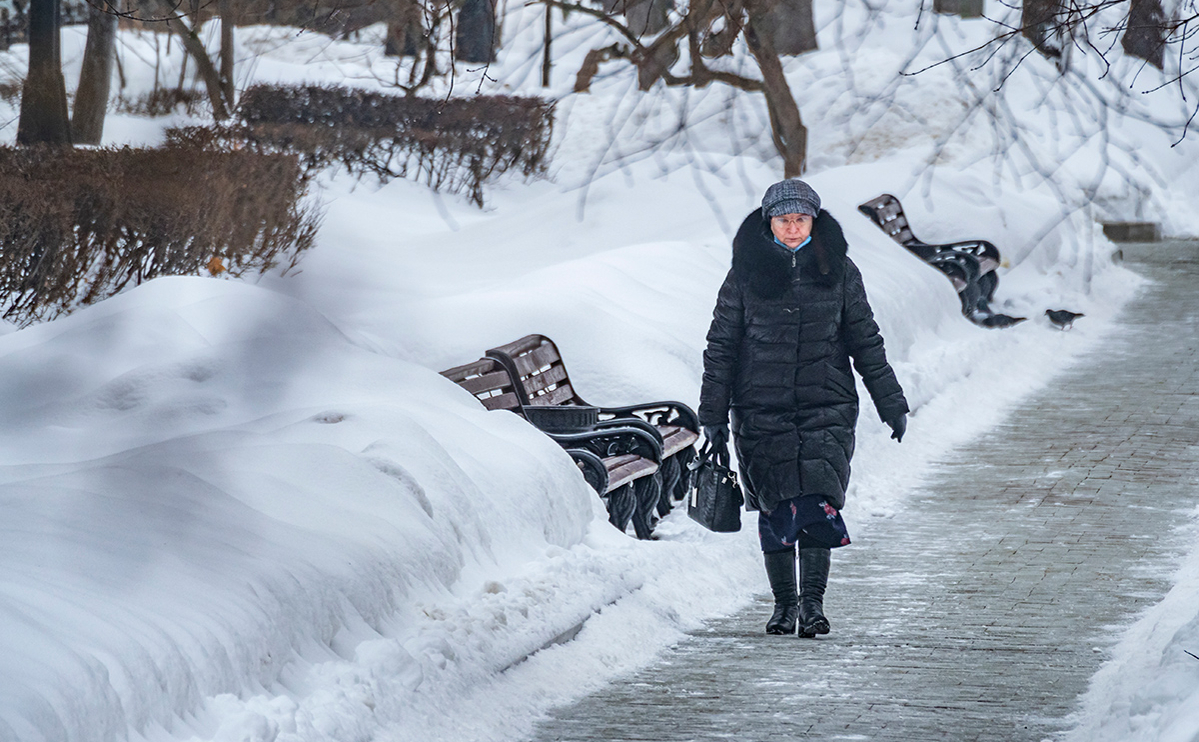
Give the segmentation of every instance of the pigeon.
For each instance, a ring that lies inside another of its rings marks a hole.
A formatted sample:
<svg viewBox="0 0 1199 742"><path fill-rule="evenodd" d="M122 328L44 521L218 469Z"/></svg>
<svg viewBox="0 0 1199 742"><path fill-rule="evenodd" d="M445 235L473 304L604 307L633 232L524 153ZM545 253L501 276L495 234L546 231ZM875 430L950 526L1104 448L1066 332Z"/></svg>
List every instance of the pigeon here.
<svg viewBox="0 0 1199 742"><path fill-rule="evenodd" d="M1066 310L1046 310L1045 314L1051 323L1063 330L1069 330L1076 318L1084 316L1082 313L1077 313Z"/></svg>
<svg viewBox="0 0 1199 742"><path fill-rule="evenodd" d="M991 328L1005 328L1013 326L1021 322L1026 321L1027 317L1016 317L1003 314L992 314L982 319L980 322L984 327Z"/></svg>

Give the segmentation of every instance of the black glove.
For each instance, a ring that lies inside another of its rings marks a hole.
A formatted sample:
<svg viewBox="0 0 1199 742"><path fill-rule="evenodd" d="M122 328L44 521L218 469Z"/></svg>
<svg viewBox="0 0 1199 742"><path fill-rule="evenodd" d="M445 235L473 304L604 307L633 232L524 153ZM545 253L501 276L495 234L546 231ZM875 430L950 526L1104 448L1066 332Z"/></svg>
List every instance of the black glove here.
<svg viewBox="0 0 1199 742"><path fill-rule="evenodd" d="M718 425L704 426L703 431L705 439L710 445L713 451L718 453L722 451L727 452L727 446L729 438L729 430L727 424L723 425Z"/></svg>
<svg viewBox="0 0 1199 742"><path fill-rule="evenodd" d="M906 413L902 413L890 419L886 420L886 424L891 428L892 432L891 438L900 443L906 430Z"/></svg>

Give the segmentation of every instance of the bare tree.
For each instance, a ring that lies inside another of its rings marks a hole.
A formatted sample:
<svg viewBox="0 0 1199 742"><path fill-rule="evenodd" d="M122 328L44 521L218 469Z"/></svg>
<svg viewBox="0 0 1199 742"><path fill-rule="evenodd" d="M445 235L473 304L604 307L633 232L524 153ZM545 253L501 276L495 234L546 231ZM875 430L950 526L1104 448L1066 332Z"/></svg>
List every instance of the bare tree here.
<svg viewBox="0 0 1199 742"><path fill-rule="evenodd" d="M222 94L227 105L232 108L235 101L234 76L235 49L234 36L235 21L233 0L219 0L218 5L220 15L221 33L221 40L219 53L220 63L220 68L219 72Z"/></svg>
<svg viewBox="0 0 1199 742"><path fill-rule="evenodd" d="M781 55L797 55L818 49L816 31L811 0L777 0L775 6L766 14L772 33L772 42L777 53Z"/></svg>
<svg viewBox="0 0 1199 742"><path fill-rule="evenodd" d="M1063 20L1068 17L1069 9L1064 0L1023 0L1020 33L1031 42L1036 49L1046 57L1058 58L1062 56L1064 46L1061 42L1062 33L1071 27Z"/></svg>
<svg viewBox="0 0 1199 742"><path fill-rule="evenodd" d="M498 42L496 30L496 13L495 0L464 0L459 14L455 32L455 40L454 55L456 59L467 62L487 64L495 61L495 53Z"/></svg>
<svg viewBox="0 0 1199 742"><path fill-rule="evenodd" d="M119 0L99 0L90 10L88 31L78 88L76 92L71 123L74 142L82 144L99 144L102 136L115 56L115 42L119 9Z"/></svg>
<svg viewBox="0 0 1199 742"><path fill-rule="evenodd" d="M28 72L23 88L17 138L18 144L48 143L70 145L71 139L65 83L61 70L61 57L59 37L59 0L31 0L29 8L29 59Z"/></svg>
<svg viewBox="0 0 1199 742"><path fill-rule="evenodd" d="M615 59L626 60L636 66L640 89L647 90L660 81L666 85L704 88L715 81L748 92L762 93L766 100L773 144L783 160L785 177L799 176L806 168L807 130L784 72L777 47L776 0L739 0L732 2L713 0L694 0L684 9L677 10L677 19L654 36L645 35L630 27L628 20L602 8L559 0L547 0L557 7L593 16L617 31L625 41L589 52L576 78L575 91L586 91L602 63ZM748 52L761 75L760 79L710 65L707 60L733 57ZM685 53L686 69L674 69Z"/></svg>
<svg viewBox="0 0 1199 742"><path fill-rule="evenodd" d="M385 43L385 55L415 57L420 53L423 38L422 9L418 0L396 0L389 11L387 23L387 37Z"/></svg>
<svg viewBox="0 0 1199 742"><path fill-rule="evenodd" d="M982 45L959 53L936 64L969 58L982 52L985 58L979 65L991 64L1015 39L1024 38L1032 42L1033 49L1054 60L1060 73L1067 70L1071 53L1091 56L1099 60L1106 78L1118 60L1116 40L1124 53L1166 72L1165 82L1156 83L1143 92L1150 92L1173 86L1179 99L1190 108L1190 117L1182 128L1183 136L1199 113L1199 101L1190 100L1184 80L1197 69L1193 62L1199 55L1199 2L1195 0L1178 0L1168 15L1161 0L1021 0L1020 13L1018 24L994 18L1000 33ZM1131 86L1140 70L1124 83ZM1021 62L1028 54L1018 54Z"/></svg>
<svg viewBox="0 0 1199 742"><path fill-rule="evenodd" d="M997 20L1000 32L983 46L964 52L961 57L988 48L992 54L1018 36L1028 39L1037 51L1049 58L1062 59L1073 49L1096 55L1109 64L1113 61L1114 38L1119 35L1123 51L1160 69L1164 68L1166 53L1172 46L1178 60L1177 78L1189 75L1196 67L1187 65L1199 54L1199 4L1194 0L1182 0L1176 4L1173 14L1167 14L1161 0L1023 0L1019 6L1021 13L1019 23L1013 26Z"/></svg>
<svg viewBox="0 0 1199 742"><path fill-rule="evenodd" d="M630 29L638 36L657 33L665 29L669 24L668 14L673 7L671 0L604 0L603 7L609 13L623 15Z"/></svg>
<svg viewBox="0 0 1199 742"><path fill-rule="evenodd" d="M190 26L178 11L178 6L170 0L155 0L162 15L161 20L176 35L180 38L187 52L196 63L198 74L204 83L215 118L220 121L228 118L232 103L232 99L226 99L225 91L227 86L208 54L199 35L196 20Z"/></svg>
<svg viewBox="0 0 1199 742"><path fill-rule="evenodd" d="M1167 40L1168 28L1167 18L1160 0L1130 0L1125 31L1122 38L1122 47L1127 54L1144 60L1158 69L1163 69L1165 45Z"/></svg>

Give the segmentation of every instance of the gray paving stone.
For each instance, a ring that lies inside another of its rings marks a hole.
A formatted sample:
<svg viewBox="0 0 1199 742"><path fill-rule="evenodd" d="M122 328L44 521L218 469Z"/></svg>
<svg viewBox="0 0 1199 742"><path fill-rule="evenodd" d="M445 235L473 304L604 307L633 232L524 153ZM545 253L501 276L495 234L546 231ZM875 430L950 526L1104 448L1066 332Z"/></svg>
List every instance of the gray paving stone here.
<svg viewBox="0 0 1199 742"><path fill-rule="evenodd" d="M1059 733L1115 636L1114 629L1165 595L1171 559L1185 547L1174 530L1194 508L1199 461L1199 243L1158 243L1123 247L1129 264L1158 282L1125 311L1117 337L1022 406L991 432L939 466L929 486L902 511L850 548L836 551L826 608L834 633L816 640L766 636L761 630L772 607L766 598L738 614L713 621L642 671L553 714L535 732L538 742L822 739L873 740L1036 741Z"/></svg>

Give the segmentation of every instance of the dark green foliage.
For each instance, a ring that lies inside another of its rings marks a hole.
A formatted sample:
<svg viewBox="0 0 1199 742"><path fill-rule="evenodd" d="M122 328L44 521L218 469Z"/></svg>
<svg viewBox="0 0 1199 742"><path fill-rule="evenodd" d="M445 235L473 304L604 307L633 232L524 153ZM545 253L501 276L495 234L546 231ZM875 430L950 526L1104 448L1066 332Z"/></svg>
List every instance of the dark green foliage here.
<svg viewBox="0 0 1199 742"><path fill-rule="evenodd" d="M238 274L294 265L300 252L311 246L320 220L301 202L308 183L295 157L244 152L219 152L185 148L76 150L52 147L4 148L0 148L0 289L5 317L22 324L49 318L115 294L125 287L162 275Z"/></svg>
<svg viewBox="0 0 1199 742"><path fill-rule="evenodd" d="M437 190L468 193L477 204L483 203L483 185L494 176L513 169L527 178L545 174L552 131L552 104L541 99L500 96L442 99L393 96L341 87L287 87L255 86L244 92L236 115L239 123L223 126L169 130L170 141L223 150L243 148L258 152L297 153L308 170L340 165L354 175L372 174L383 181L396 177L411 177Z"/></svg>

